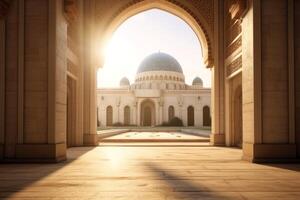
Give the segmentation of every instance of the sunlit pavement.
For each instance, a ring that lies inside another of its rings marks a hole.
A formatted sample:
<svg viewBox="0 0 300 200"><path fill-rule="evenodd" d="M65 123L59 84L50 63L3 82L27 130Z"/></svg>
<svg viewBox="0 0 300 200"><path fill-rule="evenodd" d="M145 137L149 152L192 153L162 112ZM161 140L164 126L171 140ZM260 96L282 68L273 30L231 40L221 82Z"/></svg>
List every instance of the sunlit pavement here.
<svg viewBox="0 0 300 200"><path fill-rule="evenodd" d="M123 133L112 136L102 139L102 142L209 142L209 137L205 137L194 134L191 134L179 132L126 132L128 133Z"/></svg>
<svg viewBox="0 0 300 200"><path fill-rule="evenodd" d="M233 148L210 147L170 146L161 146L151 147L145 146L108 146L72 148L68 150L68 161L57 164L6 164L0 165L0 197L12 199L99 199L103 200L120 199L136 200L157 199L181 199L281 199L300 199L300 165L264 165L252 164L241 160L241 150Z"/></svg>

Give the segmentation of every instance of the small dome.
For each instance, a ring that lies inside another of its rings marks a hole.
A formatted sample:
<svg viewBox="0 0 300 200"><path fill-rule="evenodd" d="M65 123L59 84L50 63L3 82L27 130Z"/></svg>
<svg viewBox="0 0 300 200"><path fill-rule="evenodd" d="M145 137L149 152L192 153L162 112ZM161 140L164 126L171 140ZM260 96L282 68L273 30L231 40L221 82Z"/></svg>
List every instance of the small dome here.
<svg viewBox="0 0 300 200"><path fill-rule="evenodd" d="M201 78L197 77L193 80L192 85L203 85L203 82Z"/></svg>
<svg viewBox="0 0 300 200"><path fill-rule="evenodd" d="M178 61L173 57L168 54L159 52L160 53L155 53L148 56L142 61L138 69L137 73L139 73L151 71L170 71L174 72L183 73L183 71Z"/></svg>
<svg viewBox="0 0 300 200"><path fill-rule="evenodd" d="M129 80L127 79L129 78L123 77L120 81L120 86L129 86L130 84Z"/></svg>

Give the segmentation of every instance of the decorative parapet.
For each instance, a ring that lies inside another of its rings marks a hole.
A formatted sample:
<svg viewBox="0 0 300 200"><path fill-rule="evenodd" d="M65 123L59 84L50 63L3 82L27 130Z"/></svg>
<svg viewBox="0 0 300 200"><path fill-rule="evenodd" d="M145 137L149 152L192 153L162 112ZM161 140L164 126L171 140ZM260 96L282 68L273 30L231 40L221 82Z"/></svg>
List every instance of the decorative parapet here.
<svg viewBox="0 0 300 200"><path fill-rule="evenodd" d="M11 2L11 0L0 0L0 18L4 18L7 14L9 9L9 6Z"/></svg>

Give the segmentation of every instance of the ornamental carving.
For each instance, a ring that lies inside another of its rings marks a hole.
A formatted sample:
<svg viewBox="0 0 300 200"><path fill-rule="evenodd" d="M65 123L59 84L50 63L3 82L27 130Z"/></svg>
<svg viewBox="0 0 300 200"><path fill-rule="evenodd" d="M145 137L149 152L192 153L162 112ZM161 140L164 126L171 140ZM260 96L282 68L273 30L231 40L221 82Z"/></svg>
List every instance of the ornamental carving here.
<svg viewBox="0 0 300 200"><path fill-rule="evenodd" d="M0 0L0 18L2 18L6 16L8 12L9 8L9 7L11 0Z"/></svg>
<svg viewBox="0 0 300 200"><path fill-rule="evenodd" d="M226 58L227 58L239 49L242 45L242 38L241 36L239 37L231 44L226 48Z"/></svg>
<svg viewBox="0 0 300 200"><path fill-rule="evenodd" d="M242 56L239 56L239 57L230 63L227 67L227 77L231 75L235 72L241 68L242 68Z"/></svg>

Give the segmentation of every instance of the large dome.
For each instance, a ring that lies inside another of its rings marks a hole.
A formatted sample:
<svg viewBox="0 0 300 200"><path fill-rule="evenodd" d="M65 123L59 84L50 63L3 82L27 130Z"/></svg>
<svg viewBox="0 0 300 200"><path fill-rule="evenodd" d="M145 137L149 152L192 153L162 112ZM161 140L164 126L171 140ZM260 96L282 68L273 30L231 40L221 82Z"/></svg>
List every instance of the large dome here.
<svg viewBox="0 0 300 200"><path fill-rule="evenodd" d="M169 71L183 73L182 69L180 65L176 59L168 54L159 52L160 53L155 53L148 56L143 60L138 69L137 73L139 73L151 71Z"/></svg>

